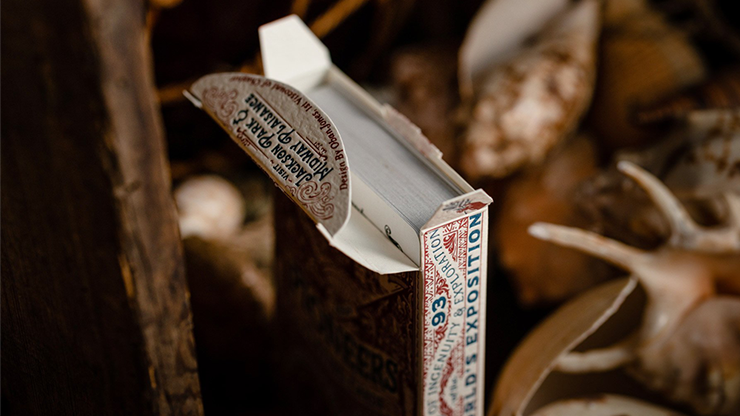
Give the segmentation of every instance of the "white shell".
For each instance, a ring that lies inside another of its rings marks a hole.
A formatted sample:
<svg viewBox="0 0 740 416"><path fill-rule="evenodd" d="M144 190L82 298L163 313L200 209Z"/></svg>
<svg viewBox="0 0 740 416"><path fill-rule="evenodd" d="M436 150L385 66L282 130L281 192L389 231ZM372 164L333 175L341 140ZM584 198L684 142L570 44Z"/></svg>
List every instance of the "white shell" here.
<svg viewBox="0 0 740 416"><path fill-rule="evenodd" d="M236 187L221 177L214 175L203 175L190 178L181 184L175 191L174 195L178 208L181 237L197 236L207 239L225 238L233 235L241 229L245 214L245 203L242 195Z"/></svg>
<svg viewBox="0 0 740 416"><path fill-rule="evenodd" d="M601 396L565 400L559 401L546 406L533 413L532 416L613 416L617 415L622 416L682 416L679 413L666 409L635 399L627 397L615 395L600 395Z"/></svg>
<svg viewBox="0 0 740 416"><path fill-rule="evenodd" d="M488 0L477 13L469 27L460 50L459 65L459 73L460 91L465 98L471 96L474 90L474 85L479 84L481 76L493 66L500 64L514 55L522 48L525 41L535 35L543 28L545 24L566 7L568 0Z"/></svg>
<svg viewBox="0 0 740 416"><path fill-rule="evenodd" d="M491 67L476 90L469 121L462 145L461 169L471 177L503 177L525 166L539 164L555 145L559 143L573 131L591 99L595 70L595 48L600 26L599 2L595 0L583 0L555 18L539 36L534 45L524 49L511 59Z"/></svg>
<svg viewBox="0 0 740 416"><path fill-rule="evenodd" d="M689 312L681 324L673 334L665 340L664 344L641 352L639 361L628 368L631 374L655 391L671 391L673 400L689 402L698 413L712 415L737 415L740 410L740 338L740 296L719 296L708 299ZM696 390L706 393L697 395Z"/></svg>

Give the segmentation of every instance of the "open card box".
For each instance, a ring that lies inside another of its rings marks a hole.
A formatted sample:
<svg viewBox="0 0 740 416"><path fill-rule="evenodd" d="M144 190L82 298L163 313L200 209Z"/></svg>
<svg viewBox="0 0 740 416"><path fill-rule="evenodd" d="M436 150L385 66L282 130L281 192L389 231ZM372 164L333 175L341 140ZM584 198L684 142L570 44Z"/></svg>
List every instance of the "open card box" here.
<svg viewBox="0 0 740 416"><path fill-rule="evenodd" d="M296 16L289 16L259 28L265 77L240 73L213 74L199 79L185 95L214 118L274 181L281 189L313 222L279 199L276 203L276 277L278 285L278 312L291 339L292 357L306 357L299 372L310 375L323 411L339 414L416 414L475 415L483 412L486 269L489 195L473 189L442 160L441 154L410 121L389 106L380 104L332 64L327 49Z"/></svg>

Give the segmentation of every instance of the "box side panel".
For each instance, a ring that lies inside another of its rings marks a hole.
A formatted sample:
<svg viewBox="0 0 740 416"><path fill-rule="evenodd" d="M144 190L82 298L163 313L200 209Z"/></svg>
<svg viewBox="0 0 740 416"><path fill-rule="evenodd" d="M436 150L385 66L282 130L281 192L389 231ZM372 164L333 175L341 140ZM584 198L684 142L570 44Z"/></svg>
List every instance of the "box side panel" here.
<svg viewBox="0 0 740 416"><path fill-rule="evenodd" d="M486 252L488 207L422 231L423 309L420 343L421 361L420 376L423 380L421 406L423 415L468 416L483 414L486 292Z"/></svg>
<svg viewBox="0 0 740 416"><path fill-rule="evenodd" d="M379 275L359 265L331 246L309 218L285 196L276 193L275 201L277 305L277 327L283 376L286 382L284 391L290 392L292 405L300 414L411 415L418 413L417 321L419 308L417 288L420 277L419 271L385 275Z"/></svg>

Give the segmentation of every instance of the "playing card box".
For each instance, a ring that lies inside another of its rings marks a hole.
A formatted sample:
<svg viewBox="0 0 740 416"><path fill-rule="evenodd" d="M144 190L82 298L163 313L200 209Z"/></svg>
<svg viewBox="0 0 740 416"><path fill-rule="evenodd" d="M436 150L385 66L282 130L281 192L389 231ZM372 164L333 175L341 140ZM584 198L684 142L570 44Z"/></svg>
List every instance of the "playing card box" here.
<svg viewBox="0 0 740 416"><path fill-rule="evenodd" d="M296 16L290 16L259 28L265 77L240 73L212 74L199 79L185 95L212 116L273 180L284 194L275 200L277 311L281 363L295 379L294 391L280 394L304 397L306 413L409 415L483 415L488 216L489 195L472 188L442 160L441 154L412 123L389 106L380 104L332 64L327 49Z"/></svg>

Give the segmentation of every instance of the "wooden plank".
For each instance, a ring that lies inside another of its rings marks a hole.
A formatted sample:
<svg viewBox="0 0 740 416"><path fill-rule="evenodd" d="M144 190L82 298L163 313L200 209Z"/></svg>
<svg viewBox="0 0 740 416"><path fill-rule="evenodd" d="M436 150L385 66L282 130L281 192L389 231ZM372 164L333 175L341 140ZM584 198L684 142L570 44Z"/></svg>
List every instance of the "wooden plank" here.
<svg viewBox="0 0 740 416"><path fill-rule="evenodd" d="M159 113L156 107L142 2L126 0L8 0L2 2L2 269L2 407L8 414L37 415L62 414L89 415L202 415L202 408L192 334L190 309Z"/></svg>

